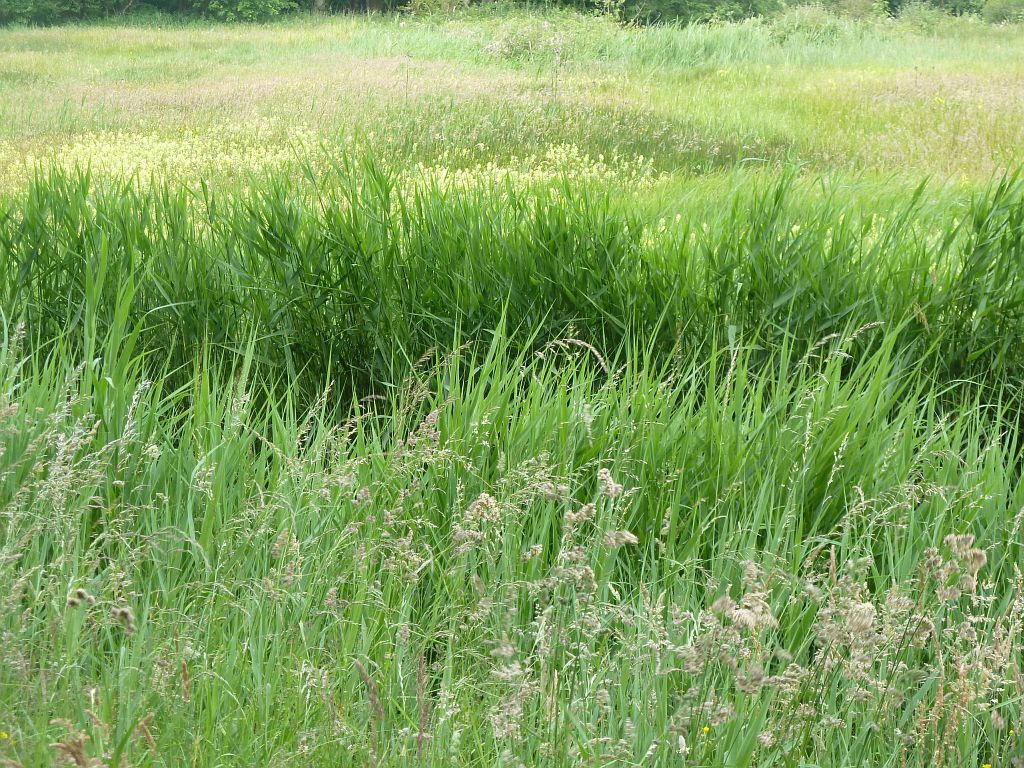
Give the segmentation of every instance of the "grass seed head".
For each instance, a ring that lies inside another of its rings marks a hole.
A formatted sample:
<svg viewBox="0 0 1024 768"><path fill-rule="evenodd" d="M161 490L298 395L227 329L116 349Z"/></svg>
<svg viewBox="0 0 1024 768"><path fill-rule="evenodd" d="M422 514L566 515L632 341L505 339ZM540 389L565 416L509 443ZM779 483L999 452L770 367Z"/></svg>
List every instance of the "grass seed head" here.
<svg viewBox="0 0 1024 768"><path fill-rule="evenodd" d="M598 478L601 494L609 499L615 499L622 495L623 491L623 486L614 480L610 471L604 467L598 470Z"/></svg>
<svg viewBox="0 0 1024 768"><path fill-rule="evenodd" d="M628 545L633 545L638 544L639 540L633 533L625 530L618 530L614 531L608 531L603 538L603 543L610 548L617 548Z"/></svg>

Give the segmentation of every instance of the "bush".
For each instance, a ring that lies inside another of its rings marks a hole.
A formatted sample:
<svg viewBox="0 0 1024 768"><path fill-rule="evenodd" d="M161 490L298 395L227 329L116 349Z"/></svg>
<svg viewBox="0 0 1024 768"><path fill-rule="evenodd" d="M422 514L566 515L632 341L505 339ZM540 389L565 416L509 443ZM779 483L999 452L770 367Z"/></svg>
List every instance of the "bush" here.
<svg viewBox="0 0 1024 768"><path fill-rule="evenodd" d="M556 0L556 5L583 11L598 11L641 22L669 22L725 21L783 13L779 34L783 37L798 35L822 41L838 38L841 30L836 16L863 18L886 12L899 16L922 31L933 31L947 14L981 13L983 0L839 0L823 0L823 5L786 7L785 0ZM448 12L468 4L471 0L0 0L0 23L53 24L107 17L142 8L181 16L206 17L226 21L261 21L294 11L391 11L402 9ZM1024 0L990 0L984 7L985 18L994 24L1024 19ZM531 41L515 39L519 33L513 34L498 47L509 48L510 58L534 57Z"/></svg>
<svg viewBox="0 0 1024 768"><path fill-rule="evenodd" d="M102 17L124 10L122 4L116 0L4 0L0 5L0 24L20 23L35 24L48 24Z"/></svg>
<svg viewBox="0 0 1024 768"><path fill-rule="evenodd" d="M257 21L267 19L288 11L293 10L297 7L294 0L208 0L206 13L215 18L227 21Z"/></svg>
<svg viewBox="0 0 1024 768"><path fill-rule="evenodd" d="M887 0L888 10L894 15L902 19L907 18L919 26L930 30L936 28L945 16L952 15L959 16L967 14L976 14L981 11L984 0Z"/></svg>
<svg viewBox="0 0 1024 768"><path fill-rule="evenodd" d="M799 39L811 42L830 43L840 38L843 32L843 26L839 18L823 6L816 4L790 7L771 20L771 37L780 43L793 39Z"/></svg>
<svg viewBox="0 0 1024 768"><path fill-rule="evenodd" d="M902 6L899 10L898 17L901 22L915 31L923 33L933 33L948 16L945 12L934 5L915 1Z"/></svg>
<svg viewBox="0 0 1024 768"><path fill-rule="evenodd" d="M885 0L827 0L824 4L827 9L841 16L850 18L863 19L887 15L889 8Z"/></svg>
<svg viewBox="0 0 1024 768"><path fill-rule="evenodd" d="M391 0L145 0L39 0L0 0L0 24L19 23L45 25L102 18L137 10L159 11L179 16L208 17L226 21L261 21L297 10L328 11L393 9L399 5Z"/></svg>
<svg viewBox="0 0 1024 768"><path fill-rule="evenodd" d="M670 21L690 22L701 21L727 21L765 15L779 10L782 6L781 0L626 0L623 6L623 12L626 17L645 22Z"/></svg>
<svg viewBox="0 0 1024 768"><path fill-rule="evenodd" d="M994 24L1020 22L1024 22L1024 0L988 0L982 8L982 14L985 20Z"/></svg>

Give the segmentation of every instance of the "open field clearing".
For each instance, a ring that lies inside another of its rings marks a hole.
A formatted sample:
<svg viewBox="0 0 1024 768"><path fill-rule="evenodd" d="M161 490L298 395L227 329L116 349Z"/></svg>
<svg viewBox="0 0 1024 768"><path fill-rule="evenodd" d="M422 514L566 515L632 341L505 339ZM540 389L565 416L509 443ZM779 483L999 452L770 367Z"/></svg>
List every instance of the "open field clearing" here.
<svg viewBox="0 0 1024 768"><path fill-rule="evenodd" d="M1024 767L1024 177L1024 27L924 13L857 21L796 7L768 21L640 28L566 12L465 11L448 16L343 16L258 25L142 24L0 29L0 765L97 767L500 766Z"/></svg>
<svg viewBox="0 0 1024 768"><path fill-rule="evenodd" d="M292 163L296 141L304 155L328 153L355 141L392 160L463 166L524 158L569 143L582 154L651 159L659 171L686 174L728 168L743 160L749 166L800 162L820 171L858 169L887 175L977 181L1016 164L1024 137L1024 40L1019 27L994 27L966 19L939 19L931 29L905 21L858 22L818 16L798 7L772 25L754 21L729 26L676 28L623 28L611 21L556 13L543 16L472 14L453 20L349 17L340 20L241 27L87 27L0 31L0 164L6 184L25 178L37 158L57 159L62 165L90 162L99 170L192 175L203 169L232 177Z"/></svg>

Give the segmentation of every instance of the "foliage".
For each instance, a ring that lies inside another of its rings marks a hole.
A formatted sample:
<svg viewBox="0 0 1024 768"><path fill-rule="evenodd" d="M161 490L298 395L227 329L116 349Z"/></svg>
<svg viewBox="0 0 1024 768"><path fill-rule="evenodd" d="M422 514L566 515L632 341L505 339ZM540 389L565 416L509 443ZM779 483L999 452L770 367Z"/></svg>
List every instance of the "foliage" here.
<svg viewBox="0 0 1024 768"><path fill-rule="evenodd" d="M1024 3L1020 0L987 0L982 10L983 15L986 20L993 24L1005 23L1024 22Z"/></svg>
<svg viewBox="0 0 1024 768"><path fill-rule="evenodd" d="M417 15L450 14L470 7L468 0L7 0L0 9L0 23L55 24L124 15L130 11L147 10L180 17L204 17L227 21L262 21L297 11L313 12L390 11L405 10ZM559 5L575 10L605 14L625 21L690 23L734 20L755 17L770 17L791 7L782 0L563 0ZM983 0L923 0L911 3L903 0L830 0L825 4L829 9L844 15L865 18L884 12L899 14L905 7L918 5L957 15L982 12ZM1014 0L994 0L986 17L1001 22L1015 19ZM920 16L921 12L912 8L911 13Z"/></svg>
<svg viewBox="0 0 1024 768"><path fill-rule="evenodd" d="M295 0L206 0L205 12L212 17L228 21L255 21L272 17L296 8Z"/></svg>
<svg viewBox="0 0 1024 768"><path fill-rule="evenodd" d="M131 5L125 0L5 0L0 6L0 25L14 22L40 24L50 24L65 21L75 21L107 16L122 11Z"/></svg>
<svg viewBox="0 0 1024 768"><path fill-rule="evenodd" d="M16 767L453 766L752 766L1017 766L1023 759L1024 529L1024 178L1004 170L1022 161L1019 31L944 15L922 35L907 18L857 20L820 8L791 9L772 22L640 27L582 13L468 9L449 17L343 17L261 25L90 25L0 32L0 765Z"/></svg>
<svg viewBox="0 0 1024 768"><path fill-rule="evenodd" d="M626 0L622 7L622 12L627 18L636 19L647 23L663 21L693 22L734 20L757 16L767 15L777 11L783 7L781 0Z"/></svg>
<svg viewBox="0 0 1024 768"><path fill-rule="evenodd" d="M649 223L581 183L534 189L512 183L406 188L370 157L307 184L266 177L242 197L192 196L179 187L91 186L87 176L49 175L5 203L0 220L4 321L0 349L0 654L1 755L22 765L45 765L68 753L80 764L159 766L185 755L194 766L345 764L574 766L600 755L628 765L737 765L932 765L937 750L953 765L1020 757L1018 679L1022 656L1020 403L1024 189L1010 180L975 198L962 224L920 231L914 203L862 217L833 199L800 206L787 183L722 205L728 216L707 231L697 220Z"/></svg>
<svg viewBox="0 0 1024 768"><path fill-rule="evenodd" d="M833 45L850 31L850 25L821 5L799 5L787 9L775 17L771 26L771 34L774 39L783 44L789 41L804 41L817 44Z"/></svg>
<svg viewBox="0 0 1024 768"><path fill-rule="evenodd" d="M932 4L921 2L910 2L900 6L898 12L900 21L920 33L929 34L935 33L947 18L947 14L941 9Z"/></svg>
<svg viewBox="0 0 1024 768"><path fill-rule="evenodd" d="M671 355L683 327L689 350L724 344L728 328L765 337L769 350L783 344L801 350L852 325L881 323L941 381L1024 374L1024 359L1012 341L1024 332L1018 265L1024 257L1024 189L1010 179L973 200L960 221L930 232L913 224L920 215L915 201L863 218L825 202L808 208L791 199L791 180L752 189L736 199L712 230L682 217L671 227L652 227L584 176L555 175L522 184L513 176L401 177L370 160L342 162L306 182L270 176L241 196L209 197L200 207L171 185L144 189L128 181L93 192L87 175L48 174L12 200L0 222L0 269L9 277L1 294L8 315L23 318L42 343L63 333L69 310L99 259L110 277L108 292L129 281L135 286L128 317L175 364L186 364L195 338L231 347L238 326L258 334L257 356L290 372L308 371L312 390L324 386L323 372L359 389L400 381L404 364L459 334L473 339L504 321L547 343L576 323L581 339L601 349L617 350L642 341L656 354ZM96 309L120 307L109 292ZM928 276L908 283L904 274Z"/></svg>
<svg viewBox="0 0 1024 768"><path fill-rule="evenodd" d="M335 0L6 0L0 8L0 24L8 23L52 24L122 15L133 10L149 10L177 16L202 16L225 21L257 21L270 19L296 10L321 11L334 10L339 11L369 9L386 10L393 6L388 2L376 6L369 0L365 5L361 2L339 2Z"/></svg>

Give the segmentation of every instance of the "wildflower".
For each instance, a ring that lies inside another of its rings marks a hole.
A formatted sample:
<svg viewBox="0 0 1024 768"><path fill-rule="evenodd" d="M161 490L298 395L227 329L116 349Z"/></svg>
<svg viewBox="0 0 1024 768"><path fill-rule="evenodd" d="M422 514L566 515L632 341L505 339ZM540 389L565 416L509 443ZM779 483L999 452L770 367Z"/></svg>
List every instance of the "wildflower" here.
<svg viewBox="0 0 1024 768"><path fill-rule="evenodd" d="M708 734L709 734L711 729L708 725L704 725L702 729L703 734L707 735Z"/></svg>

